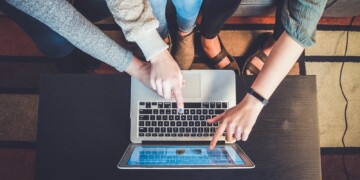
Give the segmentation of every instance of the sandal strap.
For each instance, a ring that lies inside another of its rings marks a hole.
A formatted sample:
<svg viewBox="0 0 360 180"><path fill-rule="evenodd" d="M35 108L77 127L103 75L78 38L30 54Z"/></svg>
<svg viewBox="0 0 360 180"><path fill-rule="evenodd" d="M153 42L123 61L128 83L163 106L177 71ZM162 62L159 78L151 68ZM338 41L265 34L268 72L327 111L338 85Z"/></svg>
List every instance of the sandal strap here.
<svg viewBox="0 0 360 180"><path fill-rule="evenodd" d="M222 69L229 69L234 70L236 74L240 75L241 73L238 63L235 61L230 61L230 63Z"/></svg>
<svg viewBox="0 0 360 180"><path fill-rule="evenodd" d="M214 57L210 59L210 63L213 65L216 65L217 64L226 57L228 56L228 53L225 48L222 48L220 52Z"/></svg>
<svg viewBox="0 0 360 180"><path fill-rule="evenodd" d="M258 50L255 54L255 56L259 58L264 64L265 62L266 61L268 56L261 50Z"/></svg>
<svg viewBox="0 0 360 180"><path fill-rule="evenodd" d="M251 73L255 75L259 74L260 70L255 66L251 63L249 63L246 65L246 69L250 71Z"/></svg>

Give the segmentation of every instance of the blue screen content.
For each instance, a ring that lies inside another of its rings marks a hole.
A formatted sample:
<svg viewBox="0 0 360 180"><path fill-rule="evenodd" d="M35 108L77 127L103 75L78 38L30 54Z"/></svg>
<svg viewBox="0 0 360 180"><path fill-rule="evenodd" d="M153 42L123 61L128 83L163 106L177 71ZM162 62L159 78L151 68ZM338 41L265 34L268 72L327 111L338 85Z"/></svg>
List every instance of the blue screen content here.
<svg viewBox="0 0 360 180"><path fill-rule="evenodd" d="M201 146L169 146L163 145L161 146L136 146L129 160L128 161L128 165L155 166L180 166L189 165L194 166L205 165L209 166L222 165L242 165L245 163L243 161L236 152L231 146L221 145L212 150L209 149L207 145Z"/></svg>

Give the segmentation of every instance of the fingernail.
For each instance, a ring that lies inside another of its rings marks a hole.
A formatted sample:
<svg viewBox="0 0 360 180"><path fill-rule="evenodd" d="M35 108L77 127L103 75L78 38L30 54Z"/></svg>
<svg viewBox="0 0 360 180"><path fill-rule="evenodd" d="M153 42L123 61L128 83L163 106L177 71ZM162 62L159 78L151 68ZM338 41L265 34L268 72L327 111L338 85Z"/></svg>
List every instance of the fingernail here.
<svg viewBox="0 0 360 180"><path fill-rule="evenodd" d="M183 108L180 108L178 112L181 114L183 114Z"/></svg>

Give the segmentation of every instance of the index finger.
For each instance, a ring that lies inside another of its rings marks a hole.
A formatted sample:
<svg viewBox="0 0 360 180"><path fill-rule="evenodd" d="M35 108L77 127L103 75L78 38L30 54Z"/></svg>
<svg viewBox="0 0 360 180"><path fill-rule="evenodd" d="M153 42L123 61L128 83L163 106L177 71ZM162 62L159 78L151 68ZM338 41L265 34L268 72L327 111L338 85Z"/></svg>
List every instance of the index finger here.
<svg viewBox="0 0 360 180"><path fill-rule="evenodd" d="M183 113L184 109L183 97L182 94L181 90L179 86L175 86L173 89L173 93L177 103L177 108L179 113Z"/></svg>
<svg viewBox="0 0 360 180"><path fill-rule="evenodd" d="M210 143L210 149L214 149L214 146L215 148L217 142L225 130L226 128L226 123L221 123L221 124L218 128L214 136L213 137L211 142Z"/></svg>

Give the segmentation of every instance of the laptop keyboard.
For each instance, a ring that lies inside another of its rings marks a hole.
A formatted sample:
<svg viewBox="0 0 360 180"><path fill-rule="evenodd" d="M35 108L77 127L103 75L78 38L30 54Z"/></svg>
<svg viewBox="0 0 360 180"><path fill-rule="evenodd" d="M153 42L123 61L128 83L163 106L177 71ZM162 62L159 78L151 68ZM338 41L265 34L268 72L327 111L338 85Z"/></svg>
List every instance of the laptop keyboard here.
<svg viewBox="0 0 360 180"><path fill-rule="evenodd" d="M139 102L139 137L206 137L213 136L220 123L213 123L211 124L206 122L207 119L210 119L224 112L228 107L227 102L184 102L184 113L182 114L177 113L177 107L176 103L168 102Z"/></svg>

